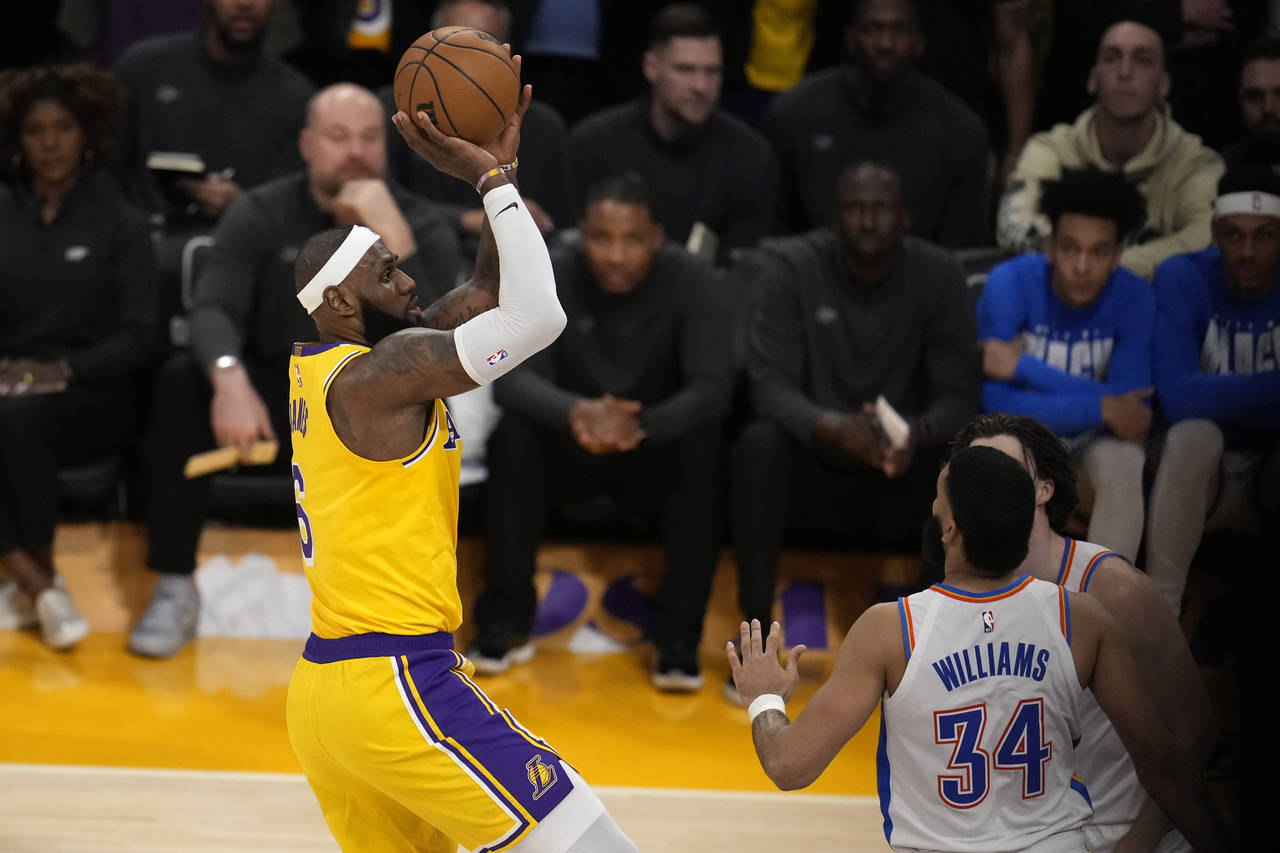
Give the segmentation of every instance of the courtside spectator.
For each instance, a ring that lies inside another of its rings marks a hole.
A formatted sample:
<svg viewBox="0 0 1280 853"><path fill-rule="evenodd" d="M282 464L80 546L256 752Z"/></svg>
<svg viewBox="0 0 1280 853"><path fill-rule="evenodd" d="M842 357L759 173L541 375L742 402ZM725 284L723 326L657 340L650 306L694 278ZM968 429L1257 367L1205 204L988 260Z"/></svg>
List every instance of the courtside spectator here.
<svg viewBox="0 0 1280 853"><path fill-rule="evenodd" d="M654 18L649 48L642 61L650 92L644 97L591 115L572 128L569 139L570 162L579 196L603 178L631 171L639 173L651 189L655 217L669 238L708 257L726 258L729 250L752 247L773 230L772 200L777 192L777 165L767 142L759 133L717 107L724 70L720 28L707 12L696 5L686 4L666 7Z"/></svg>
<svg viewBox="0 0 1280 853"><path fill-rule="evenodd" d="M1045 181L1039 196L1041 214L1051 226L1042 253L1026 254L992 268L977 307L978 336L983 346L983 410L1033 416L1065 439L1079 467L1082 485L1095 496L1087 538L1133 561L1142 535L1144 445L1151 422L1151 342L1155 306L1150 284L1119 266L1125 238L1142 220L1142 197L1120 174L1090 168L1064 170L1060 178Z"/></svg>
<svg viewBox="0 0 1280 853"><path fill-rule="evenodd" d="M113 69L130 98L129 134L123 141L122 162L127 186L147 211L191 215L215 222L244 191L300 168L295 143L313 87L298 71L262 50L273 0L206 0L206 17L199 29L142 40L126 51ZM147 166L149 155L159 152L197 155L206 171L186 178L157 177Z"/></svg>
<svg viewBox="0 0 1280 853"><path fill-rule="evenodd" d="M1239 79L1238 97L1240 112L1246 135L1223 152L1223 157L1229 169L1251 166L1275 167L1280 164L1280 36L1270 35L1255 42L1243 56Z"/></svg>
<svg viewBox="0 0 1280 853"><path fill-rule="evenodd" d="M909 218L908 233L951 247L977 246L989 242L989 179L991 164L986 133L978 116L953 94L914 68L923 48L918 13L912 0L855 0L845 39L852 62L813 74L774 100L764 118L765 134L774 146L781 166L781 203L778 225L787 232L830 226L836 220L831 178L853 162L869 159L890 165L900 177Z"/></svg>
<svg viewBox="0 0 1280 853"><path fill-rule="evenodd" d="M739 603L746 618L770 621L777 564L787 530L836 536L855 545L917 551L921 527L929 515L930 496L950 436L977 411L979 381L972 319L963 272L951 253L922 239L905 236L907 214L901 184L891 167L863 162L841 172L835 186L838 226L766 243L759 252L759 294L749 335L749 371L754 416L737 439L731 455L731 536L739 567ZM891 445L873 410L881 394L906 421L910 431L902 445Z"/></svg>
<svg viewBox="0 0 1280 853"><path fill-rule="evenodd" d="M1226 528L1274 537L1280 525L1280 286L1280 179L1268 169L1230 171L1220 182L1213 225L1214 245L1198 253L1176 256L1160 266L1156 279L1155 378L1161 409L1172 425L1165 438L1149 503L1147 570L1175 613L1179 613L1186 576L1204 530Z"/></svg>
<svg viewBox="0 0 1280 853"><path fill-rule="evenodd" d="M59 650L76 644L89 630L55 571L52 549L58 503L57 470L133 446L136 434L140 376L152 352L158 274L146 222L103 165L121 114L123 94L108 73L87 65L66 65L0 73L0 161L12 180L0 185L0 371L0 564L15 584L0 584L0 609L7 627L40 625L46 645Z"/></svg>
<svg viewBox="0 0 1280 853"><path fill-rule="evenodd" d="M580 245L563 245L551 251L559 296L569 323L557 341L495 384L495 397L504 413L488 444L490 479L487 487L485 589L475 608L476 638L467 656L482 674L494 674L529 658L536 599L533 582L535 554L549 513L567 498L611 493L625 510L656 523L664 548L665 572L654 602L653 627L656 650L651 680L660 689L695 690L702 684L697 652L722 532L723 419L731 389L726 312L713 269L663 237L643 182L633 174L603 180L590 190L580 227Z"/></svg>
<svg viewBox="0 0 1280 853"><path fill-rule="evenodd" d="M1006 186L998 214L997 239L1001 247L1020 252L1038 251L1044 244L1052 225L1037 206L1042 183L1059 177L1064 169L1086 166L1117 172L1138 188L1146 202L1146 217L1141 229L1127 236L1121 264L1135 274L1150 278L1157 264L1174 253L1198 250L1208 244L1212 193L1223 168L1220 156L1175 123L1165 102L1171 85L1165 66L1165 47L1158 31L1135 21L1123 21L1110 26L1102 36L1087 87L1096 102L1070 125L1062 124L1030 138Z"/></svg>

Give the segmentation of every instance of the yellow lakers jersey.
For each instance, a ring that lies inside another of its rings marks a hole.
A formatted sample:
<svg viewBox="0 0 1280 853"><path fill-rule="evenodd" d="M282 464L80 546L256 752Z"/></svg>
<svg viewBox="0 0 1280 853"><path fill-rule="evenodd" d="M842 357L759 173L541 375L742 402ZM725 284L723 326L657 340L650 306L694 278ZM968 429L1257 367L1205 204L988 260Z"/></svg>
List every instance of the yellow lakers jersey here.
<svg viewBox="0 0 1280 853"><path fill-rule="evenodd" d="M461 622L461 605L456 578L458 491L461 442L443 400L434 401L421 445L406 458L375 462L352 453L338 438L327 412L326 396L339 372L370 348L348 344L295 344L290 362L290 425L293 451L292 470L305 569L312 592L312 631L322 639L367 633L411 635L455 631Z"/></svg>

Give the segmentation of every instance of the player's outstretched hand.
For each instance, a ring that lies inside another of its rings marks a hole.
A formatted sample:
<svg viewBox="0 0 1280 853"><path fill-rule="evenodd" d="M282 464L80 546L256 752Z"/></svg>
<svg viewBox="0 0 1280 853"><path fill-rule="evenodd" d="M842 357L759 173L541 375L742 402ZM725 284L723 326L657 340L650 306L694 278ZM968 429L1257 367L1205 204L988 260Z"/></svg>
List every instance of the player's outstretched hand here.
<svg viewBox="0 0 1280 853"><path fill-rule="evenodd" d="M785 666L779 664L778 651L781 641L781 625L776 621L772 623L768 635L764 635L759 620L753 619L750 624L744 621L740 625L741 659L733 643L727 643L726 650L734 680L744 707L748 706L758 696L771 693L781 695L785 701L789 701L799 680L798 661L806 649L805 645L797 645L788 653Z"/></svg>

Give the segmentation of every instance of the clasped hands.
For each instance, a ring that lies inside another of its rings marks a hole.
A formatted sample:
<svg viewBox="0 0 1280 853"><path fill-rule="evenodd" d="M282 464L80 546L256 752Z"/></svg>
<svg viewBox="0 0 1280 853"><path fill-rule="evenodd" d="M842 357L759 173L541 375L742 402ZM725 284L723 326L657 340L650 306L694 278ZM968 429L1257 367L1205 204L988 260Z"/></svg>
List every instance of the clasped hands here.
<svg viewBox="0 0 1280 853"><path fill-rule="evenodd" d="M585 398L578 401L571 407L568 419L571 433L576 441L588 452L599 455L630 451L636 448L644 437L644 431L639 419L643 406L639 401L620 399L606 394L599 398Z"/></svg>

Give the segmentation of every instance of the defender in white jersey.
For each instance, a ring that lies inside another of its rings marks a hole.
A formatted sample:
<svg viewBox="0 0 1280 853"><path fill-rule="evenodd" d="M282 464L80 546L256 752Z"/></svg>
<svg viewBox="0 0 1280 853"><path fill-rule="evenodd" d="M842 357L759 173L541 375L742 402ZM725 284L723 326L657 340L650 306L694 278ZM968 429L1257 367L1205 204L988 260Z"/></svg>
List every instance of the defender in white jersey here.
<svg viewBox="0 0 1280 853"><path fill-rule="evenodd" d="M1023 571L1034 577L1060 585L1073 592L1087 593L1101 603L1116 621L1157 711L1181 747L1204 768L1215 738L1209 697L1179 626L1149 577L1106 547L1066 537L1063 532L1077 501L1071 458L1063 442L1046 427L1030 417L1001 414L981 415L962 428L953 446L986 445L1002 451L1023 464L1035 483L1037 508ZM1085 782L1093 802L1093 815L1085 828L1086 838L1093 853L1111 853L1123 837L1132 848L1169 853L1187 853L1191 848L1141 786L1134 767L1117 734L1091 693L1086 692L1081 705L1081 739L1076 749L1078 775Z"/></svg>
<svg viewBox="0 0 1280 853"><path fill-rule="evenodd" d="M1021 464L991 447L959 449L939 476L932 523L944 556L945 582L899 602L874 605L859 618L842 643L830 677L793 723L787 717L784 704L795 688L801 645L791 651L784 668L777 661L778 623L764 639L758 623L742 624L742 661L729 644L727 652L741 698L749 708L756 751L767 774L782 789L800 788L812 783L882 701L880 787L886 835L894 849L915 851L1085 853L1083 827L1090 813L1086 791L1074 774L1073 736L1078 732L1081 688L1090 686L1127 748L1146 788L1201 850L1224 850L1201 776L1181 754L1146 694L1114 621L1097 602L1021 573L1035 510L1035 489Z"/></svg>

